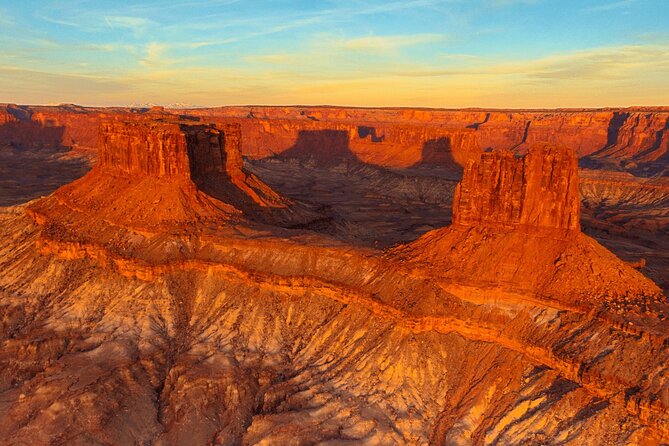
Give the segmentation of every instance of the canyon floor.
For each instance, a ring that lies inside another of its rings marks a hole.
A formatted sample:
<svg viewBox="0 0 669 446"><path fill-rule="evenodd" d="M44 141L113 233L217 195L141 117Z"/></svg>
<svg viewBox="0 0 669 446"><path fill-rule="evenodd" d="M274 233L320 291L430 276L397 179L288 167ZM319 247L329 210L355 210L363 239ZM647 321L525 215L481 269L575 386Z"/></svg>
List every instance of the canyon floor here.
<svg viewBox="0 0 669 446"><path fill-rule="evenodd" d="M655 445L669 442L668 318L669 314L669 179L662 174L662 157L626 168L610 154L596 165L581 157L579 192L581 233L474 226L451 225L457 184L463 179L463 159L478 159L483 147L426 157L431 162L388 162L371 141L381 138L372 110L365 112L353 134L370 141L360 149L341 141L353 116L327 125L327 113L315 109L296 131L286 124L289 108L279 116L251 117L252 126L277 125L277 142L293 131L292 150L259 156L255 146L272 145L271 135L241 126L241 159L228 150L222 170L200 182L150 174L137 183L133 156L120 168L119 153L104 159L115 171L101 171L94 148L33 141L17 117L0 145L0 222L0 438L4 444L152 444L289 445L398 444ZM386 131L389 153L401 153L402 142L418 134L427 142L444 137L415 120ZM449 146L469 144L475 130L447 130ZM70 122L61 125L73 138L88 138L88 130ZM124 130L109 130L109 148L131 146L114 142ZM238 111L230 108L219 119L236 124ZM115 210L118 205L134 215L127 220ZM227 181L241 191L230 196ZM94 112L78 111L84 121Z"/></svg>

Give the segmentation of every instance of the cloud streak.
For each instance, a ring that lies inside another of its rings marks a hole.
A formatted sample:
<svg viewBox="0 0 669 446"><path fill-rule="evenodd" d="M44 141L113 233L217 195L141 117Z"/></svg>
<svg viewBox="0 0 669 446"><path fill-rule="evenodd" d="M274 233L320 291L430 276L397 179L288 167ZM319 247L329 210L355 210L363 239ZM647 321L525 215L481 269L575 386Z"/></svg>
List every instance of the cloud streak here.
<svg viewBox="0 0 669 446"><path fill-rule="evenodd" d="M584 8L583 11L588 12L602 12L623 9L630 7L638 1L636 0L620 0L600 5L592 6L593 7Z"/></svg>
<svg viewBox="0 0 669 446"><path fill-rule="evenodd" d="M370 52L386 52L395 51L402 48L414 46L422 44L438 42L445 40L445 36L437 34L416 34L412 35L369 36L355 38L344 40L338 43L337 47L343 50L351 51Z"/></svg>

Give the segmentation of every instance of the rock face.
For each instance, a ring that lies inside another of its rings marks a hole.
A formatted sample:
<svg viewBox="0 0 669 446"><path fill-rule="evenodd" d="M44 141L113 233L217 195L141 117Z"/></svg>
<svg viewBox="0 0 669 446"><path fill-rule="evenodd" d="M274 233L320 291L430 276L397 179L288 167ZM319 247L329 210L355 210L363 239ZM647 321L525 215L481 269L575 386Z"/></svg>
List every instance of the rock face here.
<svg viewBox="0 0 669 446"><path fill-rule="evenodd" d="M256 158L261 158L278 155L286 157L309 158L327 164L356 161L362 163L386 167L409 167L426 164L439 165L457 165L464 164L481 151L474 130L465 128L424 127L411 122L394 122L378 123L359 120L324 122L308 119L223 118L215 114L210 115L202 115L219 123L232 122L241 125L245 140L243 147L243 154Z"/></svg>
<svg viewBox="0 0 669 446"><path fill-rule="evenodd" d="M464 171L463 178L456 190L453 205L453 223L467 226L488 225L569 230L580 230L580 201L578 183L578 166L576 157L572 150L547 144L538 144L533 146L525 156L520 157L509 151L494 151L482 154L479 159L468 164Z"/></svg>
<svg viewBox="0 0 669 446"><path fill-rule="evenodd" d="M192 123L158 122L151 120L138 120L136 121L110 121L101 124L99 136L99 164L101 168L118 170L130 175L145 175L157 177L180 177L193 180L214 173L226 174L232 177L240 177L242 173L242 160L239 146L241 138L240 127L235 125L228 125L222 130L213 125L197 125Z"/></svg>
<svg viewBox="0 0 669 446"><path fill-rule="evenodd" d="M245 137L242 148L242 155L259 158L271 156L290 150L298 143L300 132L344 132L347 136L346 149L361 162L387 167L409 167L422 164L457 165L464 166L479 150L489 148L519 151L541 141L573 148L579 158L587 158L593 163L602 163L644 175L665 173L669 150L669 111L666 107L621 109L583 110L485 110L363 109L328 107L224 107L178 111L220 123L238 123ZM59 145L78 148L95 148L97 140L99 123L114 116L169 115L174 111L159 109L85 108L71 105L53 107L10 105L0 106L0 141L12 141L25 145ZM338 149L341 141L337 139L325 145Z"/></svg>
<svg viewBox="0 0 669 446"><path fill-rule="evenodd" d="M438 157L436 163L455 162L463 166L471 158L468 154L474 147L523 151L535 143L544 142L573 148L579 158L592 158L592 162L600 162L644 174L665 172L669 139L669 110L665 107L620 109L578 110L477 110L362 109L315 107L222 107L224 108L191 110L187 112L212 119L231 119L241 123L244 134L255 135L244 143L243 154L261 158L289 149L300 131L315 127L346 130L349 135L349 146L362 161L383 166L406 167L425 162L429 164L436 162L429 154L429 145L441 137L448 136L453 139L451 154L448 158ZM272 140L271 135L277 136L279 140Z"/></svg>

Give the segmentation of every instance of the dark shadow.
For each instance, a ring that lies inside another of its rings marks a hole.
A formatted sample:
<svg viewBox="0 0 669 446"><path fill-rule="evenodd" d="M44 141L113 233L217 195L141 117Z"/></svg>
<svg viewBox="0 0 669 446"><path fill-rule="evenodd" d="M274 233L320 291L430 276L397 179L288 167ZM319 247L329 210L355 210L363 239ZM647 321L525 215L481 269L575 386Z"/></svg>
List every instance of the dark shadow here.
<svg viewBox="0 0 669 446"><path fill-rule="evenodd" d="M371 141L374 143L379 143L384 141L385 137L384 135L380 136L377 135L375 127L363 126L358 126L357 129L359 138L363 139L371 135Z"/></svg>
<svg viewBox="0 0 669 446"><path fill-rule="evenodd" d="M621 128L629 117L631 113L625 112L615 112L609 124L607 131L607 142L604 148L608 148L614 146L618 141L619 133Z"/></svg>
<svg viewBox="0 0 669 446"><path fill-rule="evenodd" d="M518 144L511 148L512 152L513 151L519 148L519 147L527 142L529 131L531 125L531 121L528 121L525 126L522 139Z"/></svg>
<svg viewBox="0 0 669 446"><path fill-rule="evenodd" d="M624 170L619 164L618 160L605 158L599 156L617 144L620 130L631 114L627 112L614 112L613 116L610 121L607 130L607 140L604 146L590 154L579 158L579 167L596 170L607 170L620 171Z"/></svg>
<svg viewBox="0 0 669 446"><path fill-rule="evenodd" d="M71 153L70 148L62 145L62 140L66 129L62 126L57 126L47 120L44 125L31 119L32 115L29 109L23 107L9 106L6 110L18 120L0 125L0 206L16 205L51 193L58 188L84 175L90 168L90 161L84 156Z"/></svg>
<svg viewBox="0 0 669 446"><path fill-rule="evenodd" d="M303 110L301 112L300 110L300 115L303 116L312 121L319 121L319 119L313 116L309 115L307 111Z"/></svg>
<svg viewBox="0 0 669 446"><path fill-rule="evenodd" d="M363 163L350 149L348 132L341 130L300 130L296 142L292 147L276 156L282 158L296 158L303 161L309 161L313 162L320 167L328 167L344 163L348 164L353 163Z"/></svg>
<svg viewBox="0 0 669 446"><path fill-rule="evenodd" d="M654 161L643 161L642 159L661 149L664 136L669 130L669 119L663 128L655 132L655 140L649 148L635 155L631 158L620 159L610 150L619 144L620 130L632 114L628 112L615 112L609 124L607 131L607 142L602 148L591 154L580 159L579 166L583 168L602 170L625 171L639 177L647 178L669 176L669 153L664 154Z"/></svg>
<svg viewBox="0 0 669 446"><path fill-rule="evenodd" d="M630 170L634 175L644 177L665 177L669 176L669 150L666 150L665 153L655 160L654 161L646 162ZM635 158L642 158L652 154L657 151L661 150L662 143L665 138L665 135L669 134L669 117L663 129L657 131L655 135L655 140L652 146L647 150L636 155Z"/></svg>
<svg viewBox="0 0 669 446"><path fill-rule="evenodd" d="M628 112L614 112L613 116L609 123L607 130L607 141L603 147L588 155L582 158L583 162L578 164L584 167L598 168L597 160L599 155L604 153L610 148L615 146L618 142L620 130L631 114ZM604 164L610 164L609 162Z"/></svg>
<svg viewBox="0 0 669 446"><path fill-rule="evenodd" d="M488 112L485 117L483 121L471 124L467 126L467 128L471 128L477 130L478 130L479 126L488 122L491 114Z"/></svg>
<svg viewBox="0 0 669 446"><path fill-rule="evenodd" d="M32 113L28 110L21 110L20 108L8 107L7 110L11 115L17 118L17 120L0 125L0 144L35 149L51 149L61 147L63 136L65 132L65 127L56 125L54 121L48 119L44 124L31 119Z"/></svg>
<svg viewBox="0 0 669 446"><path fill-rule="evenodd" d="M292 146L280 154L257 160L248 160L251 170L276 191L294 200L320 207L321 218L304 225L295 225L291 227L312 230L349 243L378 248L414 240L429 230L448 225L451 220L451 204L455 183L443 169L435 165L397 169L386 168L361 161L351 150L349 141L350 133L344 130L327 129L323 130L301 130ZM437 153L438 157L428 157L435 161L440 159L449 165L457 165L450 156L451 140L443 137L427 144L422 153Z"/></svg>
<svg viewBox="0 0 669 446"><path fill-rule="evenodd" d="M449 179L458 181L462 178L463 166L453 156L453 144L450 136L443 136L438 138L425 141L422 148L421 159L418 163L414 164L411 168L418 168L422 169L431 168L436 168L442 171Z"/></svg>

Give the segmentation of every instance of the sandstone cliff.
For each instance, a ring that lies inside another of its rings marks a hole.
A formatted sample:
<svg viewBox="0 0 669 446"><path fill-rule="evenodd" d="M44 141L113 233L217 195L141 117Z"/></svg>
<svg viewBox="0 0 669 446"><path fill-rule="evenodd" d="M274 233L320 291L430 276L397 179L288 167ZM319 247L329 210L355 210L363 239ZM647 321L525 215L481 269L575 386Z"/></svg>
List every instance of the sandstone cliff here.
<svg viewBox="0 0 669 446"><path fill-rule="evenodd" d="M580 229L580 201L578 185L578 170L577 159L571 150L545 144L533 146L525 156L520 157L509 151L495 151L482 154L479 160L470 163L465 169L462 180L456 189L453 207L453 224L472 226L485 225L520 226L574 230Z"/></svg>
<svg viewBox="0 0 669 446"><path fill-rule="evenodd" d="M549 145L531 146L523 159L503 153L486 155L494 177L476 160L465 171L456 206L459 224L429 232L419 240L386 253L335 240L320 232L255 225L248 214L230 206L243 191L234 181L252 182L234 152L236 129L191 122L169 122L161 110L148 122L120 124L120 130L107 133L106 160L83 179L29 204L0 210L0 442L10 444L385 444L414 445L565 444L657 445L669 440L668 304L655 285L573 226L574 161L570 151ZM282 176L302 176L302 188L316 196L324 190L353 203L352 211L364 216L382 189L392 188L387 171L366 166L340 167L341 157L331 155L321 172L341 172L342 182L317 176L287 155L309 156L311 144L291 144L292 152L266 164L282 185ZM402 215L419 223L414 200L400 208L394 195L379 206L382 225L402 229ZM367 125L353 134L381 153L382 125ZM355 119L359 111L325 109L296 119ZM378 188L359 192L352 174L377 176ZM662 187L648 183L639 194L661 201ZM415 109L410 116L429 123L435 112ZM550 206L539 206L541 193L554 199ZM351 133L337 131L335 137L350 141ZM198 167L197 158L219 162ZM606 202L614 193L597 191ZM446 201L436 200L431 206L441 209ZM306 142L322 142L321 133ZM386 116L405 116L395 109Z"/></svg>
<svg viewBox="0 0 669 446"><path fill-rule="evenodd" d="M593 162L603 161L607 167L630 170L637 173L652 174L666 172L669 112L666 107L648 108L581 110L484 110L480 109L458 110L418 109L363 109L328 107L222 107L224 108L191 110L186 112L201 116L241 120L252 134L262 133L261 127L270 132L267 122L283 123L276 133L296 139L299 130L311 127L315 121L322 127L343 126L353 130L353 125L374 129L376 135L386 135L384 140L376 139L376 144L364 150L354 131L350 132L350 147L360 146L359 152L367 155L366 162L397 167L406 167L422 161L433 162L423 156L423 151L440 132L472 130L472 138L462 144L455 143L448 162L463 165L471 158L467 155L477 147L520 151L535 143L544 142L573 148L579 158L592 157ZM247 140L242 152L250 156L266 156L267 138L260 137ZM403 144L406 150L387 159L381 154L395 144Z"/></svg>
<svg viewBox="0 0 669 446"><path fill-rule="evenodd" d="M342 132L346 135L344 149L363 162L388 167L408 167L420 164L443 164L464 166L479 150L489 148L522 151L534 143L544 142L573 148L579 158L585 158L595 166L626 170L645 175L666 173L669 138L669 111L665 108L647 108L585 110L511 110L369 109L327 107L225 107L221 108L184 110L178 112L220 122L239 123L245 136L241 154L253 157L265 157L288 151L298 143L300 132L329 131ZM42 107L6 105L0 108L0 119L9 125L0 125L0 141L20 143L26 145L59 145L78 148L96 148L99 122L114 116L135 116L145 114L177 114L173 111L111 108L86 108L75 106ZM327 143L336 152L343 145L340 138ZM21 125L8 110L22 114Z"/></svg>
<svg viewBox="0 0 669 446"><path fill-rule="evenodd" d="M219 173L236 178L243 176L240 148L241 134L238 126L229 125L221 129L214 126L187 122L183 123L164 121L142 120L122 121L114 120L101 123L98 144L100 150L98 164L103 169L111 169L123 172L131 176L179 177L194 181L211 173Z"/></svg>

